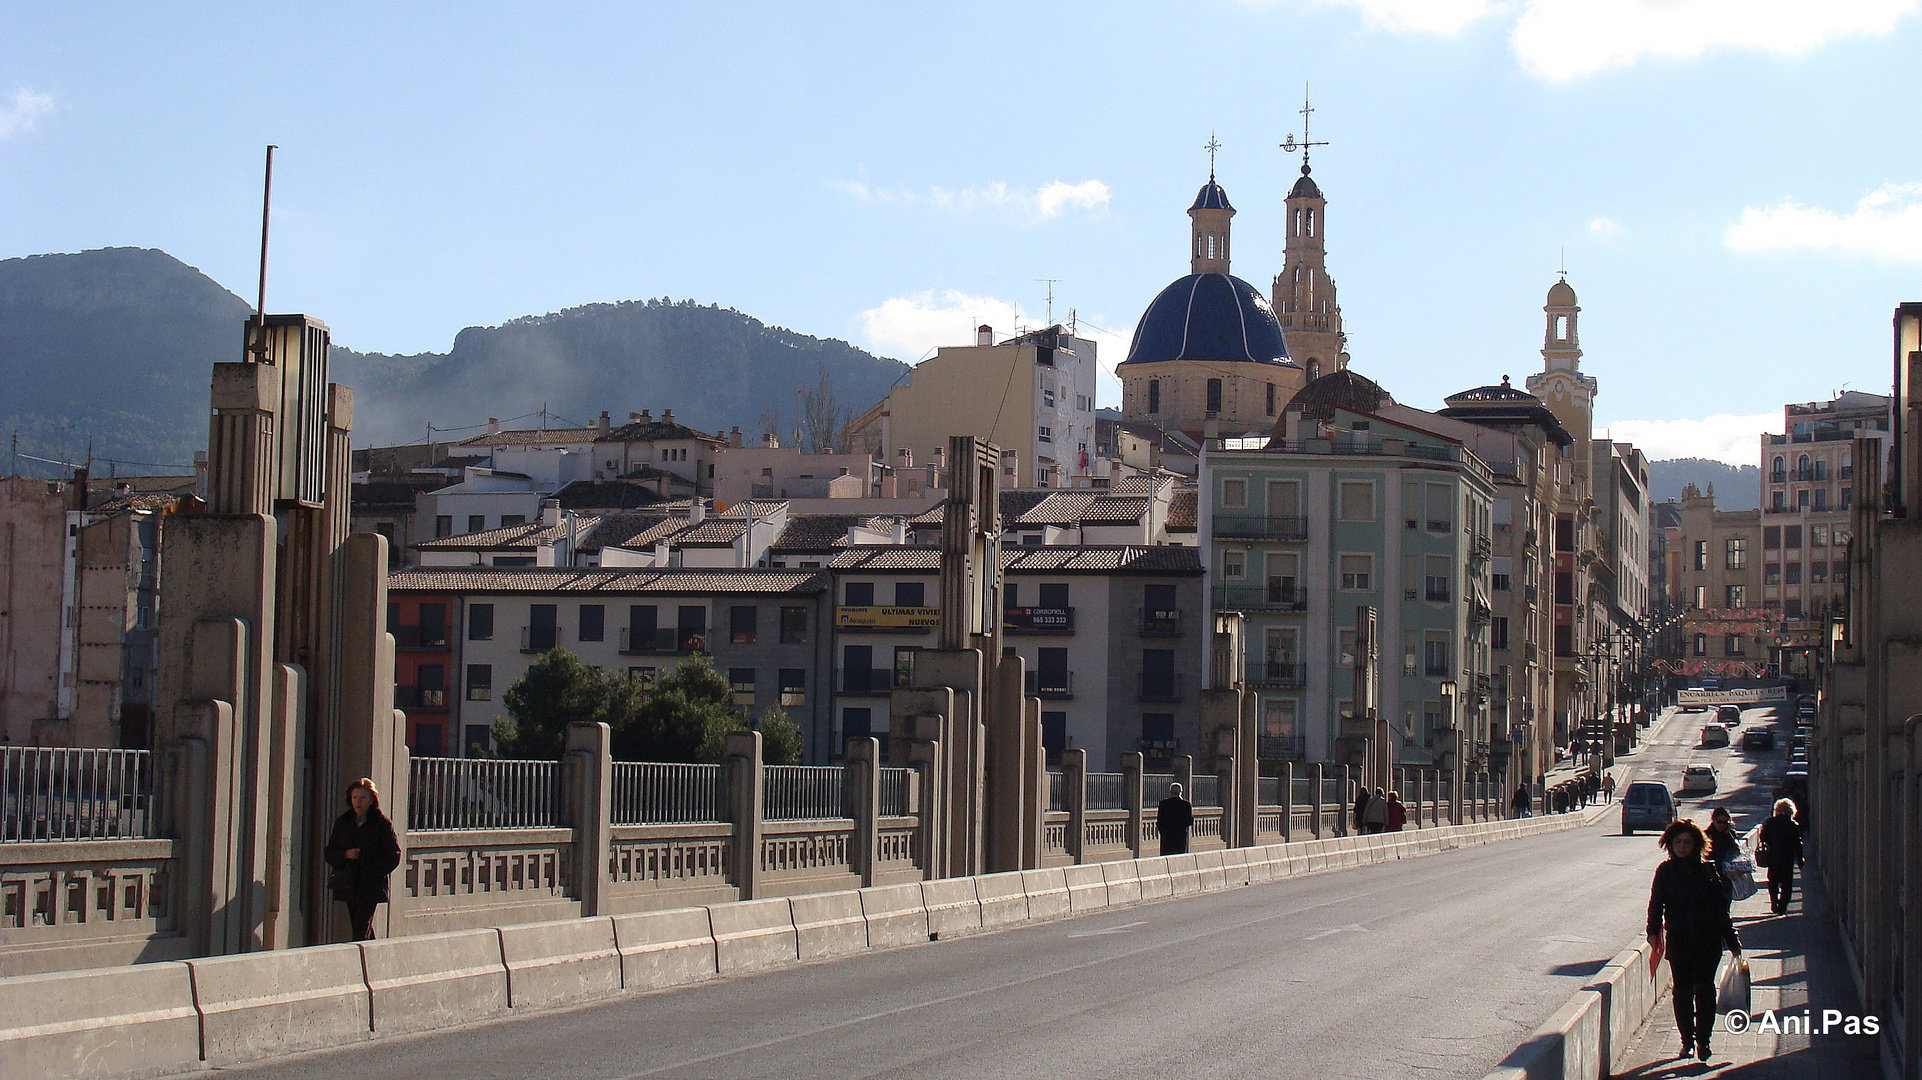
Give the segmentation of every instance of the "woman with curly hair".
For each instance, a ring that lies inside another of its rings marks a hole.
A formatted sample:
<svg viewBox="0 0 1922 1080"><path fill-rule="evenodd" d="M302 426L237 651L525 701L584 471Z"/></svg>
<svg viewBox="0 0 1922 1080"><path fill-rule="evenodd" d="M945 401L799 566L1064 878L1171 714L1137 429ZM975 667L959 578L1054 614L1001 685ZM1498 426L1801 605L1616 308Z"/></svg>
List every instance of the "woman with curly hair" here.
<svg viewBox="0 0 1922 1080"><path fill-rule="evenodd" d="M1670 823L1658 840L1669 856L1655 871L1645 928L1650 945L1665 948L1672 976L1672 995L1684 1058L1692 1052L1701 1061L1708 1062L1715 1014L1715 975L1724 947L1739 958L1742 948L1730 917L1730 905L1722 874L1708 855L1708 845L1703 830L1688 818Z"/></svg>

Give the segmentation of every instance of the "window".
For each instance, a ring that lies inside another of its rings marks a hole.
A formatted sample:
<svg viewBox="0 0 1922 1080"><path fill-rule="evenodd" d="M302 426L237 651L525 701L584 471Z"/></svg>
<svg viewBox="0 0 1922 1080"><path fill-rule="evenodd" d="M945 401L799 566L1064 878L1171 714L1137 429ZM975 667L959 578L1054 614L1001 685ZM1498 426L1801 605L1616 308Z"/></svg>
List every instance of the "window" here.
<svg viewBox="0 0 1922 1080"><path fill-rule="evenodd" d="M1222 411L1222 380L1218 378L1211 378L1206 381L1206 409L1209 414L1215 414Z"/></svg>
<svg viewBox="0 0 1922 1080"><path fill-rule="evenodd" d="M1069 585L1065 583L1043 583L1038 586L1038 607L1046 609L1064 609L1069 607ZM1172 600L1172 587L1168 587L1169 596ZM1157 586L1148 586L1152 591Z"/></svg>
<svg viewBox="0 0 1922 1080"><path fill-rule="evenodd" d="M884 730L877 732L873 730L873 716L871 708L861 707L850 707L842 709L842 723L843 749L848 740L873 737L880 741L883 755L887 752L888 732Z"/></svg>
<svg viewBox="0 0 1922 1080"><path fill-rule="evenodd" d="M779 669L778 674L779 703L782 708L806 707L806 669Z"/></svg>
<svg viewBox="0 0 1922 1080"><path fill-rule="evenodd" d="M443 538L452 535L452 515L438 515L435 519L435 538Z"/></svg>
<svg viewBox="0 0 1922 1080"><path fill-rule="evenodd" d="M1555 523L1555 533L1556 551L1561 552L1573 552L1575 548L1575 534L1573 518L1566 516L1558 516Z"/></svg>
<svg viewBox="0 0 1922 1080"><path fill-rule="evenodd" d="M736 644L752 644L756 642L758 627L758 606L731 606L730 611L730 642Z"/></svg>
<svg viewBox="0 0 1922 1080"><path fill-rule="evenodd" d="M1427 556L1424 578L1425 592L1425 599L1431 602L1447 603L1450 598L1450 573L1449 560L1444 556Z"/></svg>
<svg viewBox="0 0 1922 1080"><path fill-rule="evenodd" d="M1743 635L1737 634L1725 635L1725 655L1731 657L1737 657L1745 655L1745 639Z"/></svg>
<svg viewBox="0 0 1922 1080"><path fill-rule="evenodd" d="M1725 569L1732 570L1742 570L1746 568L1747 562L1747 553L1746 540L1742 538L1726 538L1725 543Z"/></svg>
<svg viewBox="0 0 1922 1080"><path fill-rule="evenodd" d="M469 664L466 668L465 684L466 688L466 699L470 701L486 701L492 699L492 664Z"/></svg>
<svg viewBox="0 0 1922 1080"><path fill-rule="evenodd" d="M1809 525L1808 543L1810 547L1824 547L1828 545L1830 535L1828 525Z"/></svg>
<svg viewBox="0 0 1922 1080"><path fill-rule="evenodd" d="M1048 426L1039 426L1037 429L1037 438L1040 443L1052 443L1052 429Z"/></svg>
<svg viewBox="0 0 1922 1080"><path fill-rule="evenodd" d="M1779 512L1785 510L1785 493L1779 489L1771 491L1771 509Z"/></svg>
<svg viewBox="0 0 1922 1080"><path fill-rule="evenodd" d="M636 684L637 689L644 693L652 692L656 687L658 678L658 668L650 666L630 666L627 670L627 674L630 681Z"/></svg>
<svg viewBox="0 0 1922 1080"><path fill-rule="evenodd" d="M677 608L677 634L676 647L679 652L706 652L707 622L708 611L706 605L684 605Z"/></svg>
<svg viewBox="0 0 1922 1080"><path fill-rule="evenodd" d="M1047 763L1051 765L1059 764L1061 752L1067 748L1067 713L1063 711L1042 711L1041 716L1042 742Z"/></svg>
<svg viewBox="0 0 1922 1080"><path fill-rule="evenodd" d="M1448 484L1426 484L1426 529L1431 532L1444 533L1450 531L1452 524L1452 493Z"/></svg>
<svg viewBox="0 0 1922 1080"><path fill-rule="evenodd" d="M1707 607L1707 585L1698 585L1693 587L1690 593L1690 609L1702 609Z"/></svg>
<svg viewBox="0 0 1922 1080"><path fill-rule="evenodd" d="M1448 678L1452 672L1449 662L1449 642L1444 638L1430 638L1423 641L1423 651L1424 675L1431 678Z"/></svg>
<svg viewBox="0 0 1922 1080"><path fill-rule="evenodd" d="M851 581L846 583L844 589L845 605L852 607L865 607L874 605L875 585L871 582L855 582Z"/></svg>
<svg viewBox="0 0 1922 1080"><path fill-rule="evenodd" d="M1225 508L1247 508L1247 483L1245 479L1232 478L1222 480L1221 495L1221 505Z"/></svg>
<svg viewBox="0 0 1922 1080"><path fill-rule="evenodd" d="M1816 489L1813 494L1813 509L1817 511L1824 511L1828 509L1828 489Z"/></svg>
<svg viewBox="0 0 1922 1080"><path fill-rule="evenodd" d="M1824 561L1814 561L1809 564L1809 582L1814 583L1827 583L1828 562Z"/></svg>
<svg viewBox="0 0 1922 1080"><path fill-rule="evenodd" d="M1798 511L1805 512L1808 510L1810 502L1810 489L1801 489L1796 494L1796 500Z"/></svg>
<svg viewBox="0 0 1922 1080"><path fill-rule="evenodd" d="M419 607L418 615L420 644L427 646L445 645L447 640L447 606L442 603L422 603Z"/></svg>
<svg viewBox="0 0 1922 1080"><path fill-rule="evenodd" d="M1042 393L1044 407L1053 408L1055 404L1055 391L1051 388L1044 387Z"/></svg>
<svg viewBox="0 0 1922 1080"><path fill-rule="evenodd" d="M782 644L797 644L806 642L808 621L806 608L802 606L785 606L780 609L780 639Z"/></svg>
<svg viewBox="0 0 1922 1080"><path fill-rule="evenodd" d="M1798 561L1784 564L1784 585L1797 585L1801 583L1803 564Z"/></svg>
<svg viewBox="0 0 1922 1080"><path fill-rule="evenodd" d="M578 640L582 642L599 642L604 640L605 616L605 606L597 604L584 604L579 607L578 620Z"/></svg>
<svg viewBox="0 0 1922 1080"><path fill-rule="evenodd" d="M1223 551L1222 564L1224 577L1234 579L1240 579L1245 577L1245 552L1231 549Z"/></svg>
<svg viewBox="0 0 1922 1080"><path fill-rule="evenodd" d="M1725 608L1733 610L1741 609L1746 607L1746 586L1738 584L1725 585Z"/></svg>
<svg viewBox="0 0 1922 1080"><path fill-rule="evenodd" d="M895 607L920 607L925 606L925 583L917 581L902 581L895 584Z"/></svg>
<svg viewBox="0 0 1922 1080"><path fill-rule="evenodd" d="M1174 731L1174 714L1160 713L1143 713L1141 721L1140 748L1151 756L1168 757L1177 747ZM1144 801L1149 794L1161 793L1144 793Z"/></svg>
<svg viewBox="0 0 1922 1080"><path fill-rule="evenodd" d="M1068 650L1064 648L1039 648L1037 652L1036 675L1036 687L1039 694L1051 696L1065 694L1071 691L1071 677L1068 667Z"/></svg>
<svg viewBox="0 0 1922 1080"><path fill-rule="evenodd" d="M1343 521L1365 522L1374 520L1374 483L1366 481L1342 481L1339 486L1339 519Z"/></svg>
<svg viewBox="0 0 1922 1080"><path fill-rule="evenodd" d="M1821 458L1814 461L1814 470L1813 479L1817 482L1825 482L1828 478L1828 462L1826 458Z"/></svg>
<svg viewBox="0 0 1922 1080"><path fill-rule="evenodd" d="M1831 572L1832 583L1838 585L1846 585L1848 580L1848 570L1846 562L1838 560L1832 563Z"/></svg>
<svg viewBox="0 0 1922 1080"><path fill-rule="evenodd" d="M1707 656L1707 634L1695 634L1693 642L1693 654L1696 656Z"/></svg>
<svg viewBox="0 0 1922 1080"><path fill-rule="evenodd" d="M1696 571L1708 571L1708 540L1696 540L1694 544L1693 566Z"/></svg>
<svg viewBox="0 0 1922 1080"><path fill-rule="evenodd" d="M1775 586L1781 584L1781 568L1780 563L1766 563L1764 570L1764 585Z"/></svg>
<svg viewBox="0 0 1922 1080"><path fill-rule="evenodd" d="M525 523L525 516L517 514L503 514L500 519L500 528L506 528L521 525Z"/></svg>
<svg viewBox="0 0 1922 1080"><path fill-rule="evenodd" d="M546 652L556 647L558 638L557 629L557 604L532 604L529 610L529 625L527 631L527 639L523 644L523 651L534 652Z"/></svg>
<svg viewBox="0 0 1922 1080"><path fill-rule="evenodd" d="M1337 627L1337 661L1340 666L1347 667L1353 667L1356 663L1357 642L1356 631L1354 627Z"/></svg>
<svg viewBox="0 0 1922 1080"><path fill-rule="evenodd" d="M1572 572L1559 571L1554 575L1555 593L1554 602L1559 605L1574 605L1574 578Z"/></svg>
<svg viewBox="0 0 1922 1080"><path fill-rule="evenodd" d="M1574 655L1573 644L1573 627L1568 625L1556 625L1553 629L1555 655L1559 657L1566 657Z"/></svg>
<svg viewBox="0 0 1922 1080"><path fill-rule="evenodd" d="M1175 671L1175 654L1173 650L1153 649L1144 649L1141 654L1140 681L1141 697L1149 699L1168 700L1178 697L1179 686Z"/></svg>
<svg viewBox="0 0 1922 1080"><path fill-rule="evenodd" d="M1276 411L1276 387L1272 382L1266 385L1266 415L1271 417L1275 415Z"/></svg>
<svg viewBox="0 0 1922 1080"><path fill-rule="evenodd" d="M1293 480L1272 481L1267 482L1267 512L1270 519L1292 519L1301 517L1300 482Z"/></svg>
<svg viewBox="0 0 1922 1080"><path fill-rule="evenodd" d="M1788 549L1800 549L1802 545L1802 526L1784 526L1784 547Z"/></svg>
<svg viewBox="0 0 1922 1080"><path fill-rule="evenodd" d="M1843 488L1841 491L1841 497L1840 508L1845 510L1850 508L1852 504L1852 488Z"/></svg>
<svg viewBox="0 0 1922 1080"><path fill-rule="evenodd" d="M1788 618L1800 618L1804 612L1801 598L1790 598L1785 601L1784 608L1784 615Z"/></svg>
<svg viewBox="0 0 1922 1080"><path fill-rule="evenodd" d="M1339 569L1342 589L1352 591L1371 591L1372 556L1368 554L1344 554L1339 556Z"/></svg>
<svg viewBox="0 0 1922 1080"><path fill-rule="evenodd" d="M1147 413L1155 414L1159 412L1161 403L1160 384L1158 379L1150 379L1147 388L1148 394Z"/></svg>
<svg viewBox="0 0 1922 1080"><path fill-rule="evenodd" d="M755 702L756 670L751 668L729 668L728 675L733 705L738 709L746 710L752 708Z"/></svg>
<svg viewBox="0 0 1922 1080"><path fill-rule="evenodd" d="M1505 651L1509 649L1509 619L1505 617L1495 617L1491 620L1490 643L1490 649L1497 651Z"/></svg>
<svg viewBox="0 0 1922 1080"><path fill-rule="evenodd" d="M469 515L467 519L467 531L471 533L482 532L485 528L485 515Z"/></svg>
<svg viewBox="0 0 1922 1080"><path fill-rule="evenodd" d="M1768 526L1763 529L1763 550L1778 550L1781 546L1781 526Z"/></svg>
<svg viewBox="0 0 1922 1080"><path fill-rule="evenodd" d="M1512 591L1512 556L1496 556L1493 560L1491 571L1491 589L1498 591Z"/></svg>

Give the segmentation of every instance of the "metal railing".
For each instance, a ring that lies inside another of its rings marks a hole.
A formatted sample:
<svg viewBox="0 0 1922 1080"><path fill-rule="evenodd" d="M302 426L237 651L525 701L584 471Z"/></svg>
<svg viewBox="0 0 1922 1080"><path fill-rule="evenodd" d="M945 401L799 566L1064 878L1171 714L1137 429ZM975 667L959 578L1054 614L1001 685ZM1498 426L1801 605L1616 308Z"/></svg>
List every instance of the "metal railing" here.
<svg viewBox="0 0 1922 1080"><path fill-rule="evenodd" d="M1257 788L1257 804L1261 806L1281 806L1281 777L1259 777Z"/></svg>
<svg viewBox="0 0 1922 1080"><path fill-rule="evenodd" d="M402 709L444 710L447 706L445 688L425 689L409 686L395 686L394 691L394 707Z"/></svg>
<svg viewBox="0 0 1922 1080"><path fill-rule="evenodd" d="M848 695L891 695L894 682L894 672L890 669L879 668L869 669L855 668L851 669L843 668L838 671L839 694Z"/></svg>
<svg viewBox="0 0 1922 1080"><path fill-rule="evenodd" d="M613 767L613 825L724 822L730 820L725 771L722 765L639 762L614 762Z"/></svg>
<svg viewBox="0 0 1922 1080"><path fill-rule="evenodd" d="M1068 811L1067 798L1067 786L1065 772L1061 770L1048 770L1049 798L1049 811Z"/></svg>
<svg viewBox="0 0 1922 1080"><path fill-rule="evenodd" d="M397 649L444 650L448 647L448 629L444 626L437 628L414 626L397 626L389 629L389 633L394 635Z"/></svg>
<svg viewBox="0 0 1922 1080"><path fill-rule="evenodd" d="M1219 807L1223 805L1220 792L1220 777L1209 774L1199 774L1192 777L1193 790L1189 797L1192 805L1204 807Z"/></svg>
<svg viewBox="0 0 1922 1080"><path fill-rule="evenodd" d="M766 766L764 770L764 820L806 820L850 817L845 788L845 769L838 766Z"/></svg>
<svg viewBox="0 0 1922 1080"><path fill-rule="evenodd" d="M1252 685L1276 687L1297 687L1305 685L1307 672L1306 665L1292 662L1251 660L1248 665L1248 680Z"/></svg>
<svg viewBox="0 0 1922 1080"><path fill-rule="evenodd" d="M1123 774L1090 772L1085 777L1085 808L1089 810L1126 810L1126 794Z"/></svg>
<svg viewBox="0 0 1922 1080"><path fill-rule="evenodd" d="M880 791L878 813L884 817L900 817L909 815L912 811L910 804L910 779L914 770L908 768L884 767L879 770L879 783Z"/></svg>
<svg viewBox="0 0 1922 1080"><path fill-rule="evenodd" d="M1144 806L1152 806L1170 794L1169 786L1176 781L1173 773L1144 773L1142 777Z"/></svg>
<svg viewBox="0 0 1922 1080"><path fill-rule="evenodd" d="M1264 516L1227 515L1214 517L1214 533L1217 538L1272 539L1281 540L1305 540L1308 535L1308 518L1301 516Z"/></svg>
<svg viewBox="0 0 1922 1080"><path fill-rule="evenodd" d="M1043 673L1039 671L1030 671L1025 673L1026 685L1026 693L1038 697L1055 699L1073 697L1073 671Z"/></svg>
<svg viewBox="0 0 1922 1080"><path fill-rule="evenodd" d="M0 747L0 842L21 842L143 838L156 835L157 819L155 793L157 779L151 751L138 750L33 747Z"/></svg>
<svg viewBox="0 0 1922 1080"><path fill-rule="evenodd" d="M1274 760L1301 759L1305 757L1305 735L1293 735L1273 736L1257 735L1257 760Z"/></svg>
<svg viewBox="0 0 1922 1080"><path fill-rule="evenodd" d="M1219 609L1240 610L1307 611L1308 597L1306 588L1280 585L1258 586L1219 586L1214 590L1215 606Z"/></svg>
<svg viewBox="0 0 1922 1080"><path fill-rule="evenodd" d="M1139 610L1139 633L1145 636L1179 636L1182 632L1182 613L1180 609L1152 609L1144 608Z"/></svg>
<svg viewBox="0 0 1922 1080"><path fill-rule="evenodd" d="M671 654L683 653L706 653L708 632L705 627L677 628L635 628L630 626L621 628L619 638L619 651L625 655Z"/></svg>
<svg viewBox="0 0 1922 1080"><path fill-rule="evenodd" d="M554 828L566 826L562 767L559 762L421 757L411 759L407 828L412 831L458 829Z"/></svg>

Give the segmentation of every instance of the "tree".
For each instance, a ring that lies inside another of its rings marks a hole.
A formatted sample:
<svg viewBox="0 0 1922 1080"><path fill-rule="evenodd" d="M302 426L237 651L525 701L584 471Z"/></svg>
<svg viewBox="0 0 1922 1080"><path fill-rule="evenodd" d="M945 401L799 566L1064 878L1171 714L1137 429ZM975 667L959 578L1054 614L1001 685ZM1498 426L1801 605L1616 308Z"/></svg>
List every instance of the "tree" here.
<svg viewBox="0 0 1922 1080"><path fill-rule="evenodd" d="M801 431L803 452L810 454L837 452L842 429L852 420L852 409L841 404L824 363L817 363L818 378L814 389L802 388L796 390L801 399L802 425Z"/></svg>
<svg viewBox="0 0 1922 1080"><path fill-rule="evenodd" d="M543 653L502 696L510 717L494 720L494 736L502 757L558 761L563 749L569 723L605 722L617 732L631 725L635 700L620 693L614 681L562 647Z"/></svg>
<svg viewBox="0 0 1922 1080"><path fill-rule="evenodd" d="M631 724L613 738L614 757L623 760L718 763L722 759L726 733L744 728L747 724L733 710L731 686L702 655L687 660L659 680L655 689L636 702Z"/></svg>
<svg viewBox="0 0 1922 1080"><path fill-rule="evenodd" d="M779 706L770 706L761 713L756 726L763 736L762 759L765 765L797 765L802 763L804 737L799 727Z"/></svg>

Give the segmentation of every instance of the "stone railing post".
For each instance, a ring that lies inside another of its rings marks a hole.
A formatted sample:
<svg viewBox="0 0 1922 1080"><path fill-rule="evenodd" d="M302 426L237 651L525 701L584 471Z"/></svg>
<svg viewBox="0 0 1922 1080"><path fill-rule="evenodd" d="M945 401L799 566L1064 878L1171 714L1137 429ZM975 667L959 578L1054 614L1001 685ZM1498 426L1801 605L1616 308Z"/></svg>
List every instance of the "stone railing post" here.
<svg viewBox="0 0 1922 1080"><path fill-rule="evenodd" d="M1172 766L1173 782L1181 784L1184 798L1193 803L1196 795L1193 785L1193 756L1183 755L1173 759ZM1166 797L1167 792L1144 792L1144 798L1158 803L1161 798Z"/></svg>
<svg viewBox="0 0 1922 1080"><path fill-rule="evenodd" d="M1126 752L1121 757L1121 771L1123 778L1123 797L1128 816L1126 831L1126 843L1133 857L1142 858L1143 816L1143 755L1138 752Z"/></svg>
<svg viewBox="0 0 1922 1080"><path fill-rule="evenodd" d="M1337 809L1336 836L1347 836L1360 831L1362 825L1351 820L1349 809L1356 794L1356 777L1359 771L1348 765L1342 765L1341 770L1341 783L1340 788L1343 798Z"/></svg>
<svg viewBox="0 0 1922 1080"><path fill-rule="evenodd" d="M942 745L938 739L915 740L909 751L909 760L914 769L911 805L917 819L917 840L916 855L925 880L939 877L945 864L944 826L941 808L946 804L939 785L942 772Z"/></svg>
<svg viewBox="0 0 1922 1080"><path fill-rule="evenodd" d="M1294 784L1294 761L1284 761L1280 779L1281 831L1282 843L1286 844L1293 840L1292 829Z"/></svg>
<svg viewBox="0 0 1922 1080"><path fill-rule="evenodd" d="M1323 806L1325 797L1325 764L1318 762L1314 766L1312 778L1314 811L1312 823L1314 838L1323 839L1325 827Z"/></svg>
<svg viewBox="0 0 1922 1080"><path fill-rule="evenodd" d="M757 898L760 875L764 801L764 769L762 759L762 735L759 731L730 732L725 736L724 753L732 829L732 862L733 882L743 900Z"/></svg>
<svg viewBox="0 0 1922 1080"><path fill-rule="evenodd" d="M1072 748L1061 751L1060 762L1065 790L1066 807L1069 817L1066 833L1066 852L1076 864L1083 863L1086 840L1086 749Z"/></svg>
<svg viewBox="0 0 1922 1080"><path fill-rule="evenodd" d="M566 730L563 760L567 818L574 832L575 851L573 896L580 902L583 917L604 914L603 893L607 882L611 835L613 791L610 726L604 723L571 723Z"/></svg>
<svg viewBox="0 0 1922 1080"><path fill-rule="evenodd" d="M844 782L852 816L855 822L855 850L852 854L852 868L860 877L863 888L874 885L878 856L879 780L880 752L878 738L868 737L847 740Z"/></svg>

